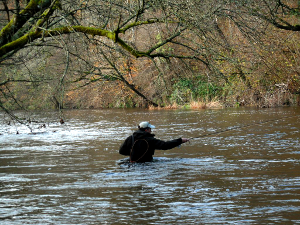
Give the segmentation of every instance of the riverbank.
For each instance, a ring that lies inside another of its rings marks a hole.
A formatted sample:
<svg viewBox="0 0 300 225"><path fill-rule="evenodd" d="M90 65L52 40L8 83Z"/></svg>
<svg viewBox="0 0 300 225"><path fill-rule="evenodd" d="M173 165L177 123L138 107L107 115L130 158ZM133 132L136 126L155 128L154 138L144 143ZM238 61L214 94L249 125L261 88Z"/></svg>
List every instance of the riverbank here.
<svg viewBox="0 0 300 225"><path fill-rule="evenodd" d="M207 102L198 102L194 101L190 103L185 105L179 105L175 103L171 104L173 105L168 105L164 107L157 106L159 107L149 106L148 108L149 110L162 109L214 109L212 108L217 109L225 108L225 106L218 101L214 101L206 103Z"/></svg>
<svg viewBox="0 0 300 225"><path fill-rule="evenodd" d="M17 98L22 98L22 102L15 103L15 98L2 100L4 107L9 110L40 110L63 109L90 109L113 108L146 108L151 110L156 109L200 109L231 108L247 106L262 108L268 108L284 106L300 106L300 94L297 92L293 92L286 88L275 88L271 91L255 90L250 89L246 90L231 90L223 91L215 95L196 96L186 90L174 91L172 95L147 94L147 98L158 105L157 107L150 105L147 101L136 94L126 89L116 92L114 87L109 87L100 91L94 91L100 89L94 86L89 86L74 90L66 91L63 95L58 96L44 92L33 92L27 96L17 96Z"/></svg>
<svg viewBox="0 0 300 225"><path fill-rule="evenodd" d="M271 91L246 90L221 92L217 95L211 96L196 97L191 94L187 95L183 95L182 92L177 92L175 97L172 95L168 97L163 95L150 97L148 98L159 106L149 105L146 100L132 93L123 93L119 95L108 90L103 94L90 92L89 89L84 90L84 89L68 93L64 99L65 103L64 108L78 109L99 108L137 108L160 109L201 109L239 107L248 106L262 108L268 108L284 106L293 106L300 105L300 95L297 93L293 93L286 89L278 88Z"/></svg>

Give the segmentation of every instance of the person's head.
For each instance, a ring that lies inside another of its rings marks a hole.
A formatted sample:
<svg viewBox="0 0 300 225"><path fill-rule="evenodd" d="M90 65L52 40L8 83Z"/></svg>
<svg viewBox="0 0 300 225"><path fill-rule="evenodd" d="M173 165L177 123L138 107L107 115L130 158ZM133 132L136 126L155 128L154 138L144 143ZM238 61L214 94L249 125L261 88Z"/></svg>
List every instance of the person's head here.
<svg viewBox="0 0 300 225"><path fill-rule="evenodd" d="M139 130L149 132L150 134L151 130L152 129L156 127L152 125L148 122L141 122L138 126Z"/></svg>

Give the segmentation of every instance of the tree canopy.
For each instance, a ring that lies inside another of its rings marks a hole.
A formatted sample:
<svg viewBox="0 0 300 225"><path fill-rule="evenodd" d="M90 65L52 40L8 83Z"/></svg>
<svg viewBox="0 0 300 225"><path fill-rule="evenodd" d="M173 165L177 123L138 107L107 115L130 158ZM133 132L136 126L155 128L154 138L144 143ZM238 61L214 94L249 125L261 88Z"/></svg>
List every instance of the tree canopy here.
<svg viewBox="0 0 300 225"><path fill-rule="evenodd" d="M101 96L102 106L109 106L109 96L117 95L117 102L135 102L136 106L139 101L133 96L138 96L148 105L163 105L174 102L184 103L201 98L211 99L217 97L225 101L233 97L237 102L242 98L249 102L265 93L273 96L278 84L283 84L286 91L295 93L299 92L299 50L299 2L295 0L254 0L240 1L230 0L204 1L165 0L29 0L2 0L0 11L0 105L2 109L17 108L43 102L44 106L52 103L59 108L63 107L65 101L71 101L81 97L75 94L87 89L90 95ZM38 103L27 99L37 93L43 93L44 97L37 98Z"/></svg>

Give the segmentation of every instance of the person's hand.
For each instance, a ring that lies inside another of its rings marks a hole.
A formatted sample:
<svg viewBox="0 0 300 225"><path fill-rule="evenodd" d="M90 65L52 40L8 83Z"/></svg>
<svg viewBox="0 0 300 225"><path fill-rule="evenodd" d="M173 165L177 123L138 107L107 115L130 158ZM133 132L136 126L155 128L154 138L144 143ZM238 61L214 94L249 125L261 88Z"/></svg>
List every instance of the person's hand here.
<svg viewBox="0 0 300 225"><path fill-rule="evenodd" d="M185 143L189 141L189 139L187 138L182 138L182 143Z"/></svg>

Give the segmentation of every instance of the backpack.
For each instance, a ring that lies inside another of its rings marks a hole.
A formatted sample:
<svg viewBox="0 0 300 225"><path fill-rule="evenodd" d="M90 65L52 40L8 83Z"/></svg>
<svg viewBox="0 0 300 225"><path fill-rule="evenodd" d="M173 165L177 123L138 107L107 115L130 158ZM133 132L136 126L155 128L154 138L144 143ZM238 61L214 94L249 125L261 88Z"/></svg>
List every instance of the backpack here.
<svg viewBox="0 0 300 225"><path fill-rule="evenodd" d="M138 162L143 160L141 159L145 156L149 149L149 143L144 139L138 139L134 141L134 138L132 134L132 147L130 153L130 161L133 162Z"/></svg>

